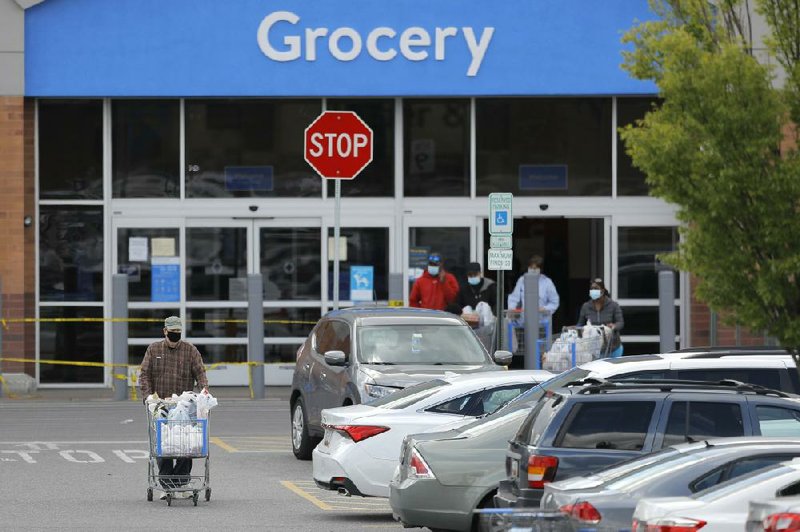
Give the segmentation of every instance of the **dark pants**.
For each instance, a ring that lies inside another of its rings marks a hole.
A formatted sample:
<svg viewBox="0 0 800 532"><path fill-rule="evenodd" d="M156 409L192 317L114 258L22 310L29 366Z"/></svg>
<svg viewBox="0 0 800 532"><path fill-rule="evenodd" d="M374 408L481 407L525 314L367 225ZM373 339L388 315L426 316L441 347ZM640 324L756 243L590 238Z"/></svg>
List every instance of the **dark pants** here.
<svg viewBox="0 0 800 532"><path fill-rule="evenodd" d="M183 486L189 483L192 466L192 458L182 458L174 459L168 458L166 459L158 459L157 461L159 468L160 484L165 488L174 488Z"/></svg>

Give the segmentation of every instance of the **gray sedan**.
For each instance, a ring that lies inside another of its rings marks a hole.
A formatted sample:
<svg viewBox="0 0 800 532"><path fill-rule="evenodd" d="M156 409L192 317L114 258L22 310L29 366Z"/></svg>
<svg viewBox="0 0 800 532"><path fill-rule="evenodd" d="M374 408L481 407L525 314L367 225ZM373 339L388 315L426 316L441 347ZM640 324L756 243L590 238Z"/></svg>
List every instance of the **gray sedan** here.
<svg viewBox="0 0 800 532"><path fill-rule="evenodd" d="M686 496L753 471L800 456L800 439L744 437L719 439L668 447L661 451L614 466L587 477L576 477L546 485L541 505L543 509L559 509L568 514L576 527L601 526L605 529L625 529L630 528L634 511L639 500L646 497Z"/></svg>

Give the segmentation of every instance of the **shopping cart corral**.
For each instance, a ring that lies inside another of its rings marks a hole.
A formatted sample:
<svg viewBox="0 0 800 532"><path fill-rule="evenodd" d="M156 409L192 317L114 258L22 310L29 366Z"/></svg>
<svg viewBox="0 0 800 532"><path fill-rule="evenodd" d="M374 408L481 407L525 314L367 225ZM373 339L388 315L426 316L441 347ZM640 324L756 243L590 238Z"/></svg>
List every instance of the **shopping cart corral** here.
<svg viewBox="0 0 800 532"><path fill-rule="evenodd" d="M195 416L184 419L169 419L169 414L178 404L162 401L155 404L149 404L147 409L149 442L148 477L147 500L152 502L154 490L160 490L164 492L167 503L170 507L173 500L181 496L188 496L196 507L200 494L204 491L206 502L211 499L209 441L208 436L209 418L199 419ZM160 475L158 461L163 459L203 459L203 473L199 475Z"/></svg>

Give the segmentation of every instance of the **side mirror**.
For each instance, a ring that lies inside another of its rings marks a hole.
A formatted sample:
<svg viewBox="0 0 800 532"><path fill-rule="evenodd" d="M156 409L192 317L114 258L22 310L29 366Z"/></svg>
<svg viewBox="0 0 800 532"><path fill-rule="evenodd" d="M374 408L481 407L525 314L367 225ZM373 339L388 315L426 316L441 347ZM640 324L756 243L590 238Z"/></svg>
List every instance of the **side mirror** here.
<svg viewBox="0 0 800 532"><path fill-rule="evenodd" d="M332 351L328 351L324 354L324 358L327 364L331 366L342 366L346 365L346 356L344 352L339 350L334 350Z"/></svg>
<svg viewBox="0 0 800 532"><path fill-rule="evenodd" d="M497 350L493 355L493 360L498 364L503 366L507 366L511 364L513 357L512 353L508 351L502 350Z"/></svg>

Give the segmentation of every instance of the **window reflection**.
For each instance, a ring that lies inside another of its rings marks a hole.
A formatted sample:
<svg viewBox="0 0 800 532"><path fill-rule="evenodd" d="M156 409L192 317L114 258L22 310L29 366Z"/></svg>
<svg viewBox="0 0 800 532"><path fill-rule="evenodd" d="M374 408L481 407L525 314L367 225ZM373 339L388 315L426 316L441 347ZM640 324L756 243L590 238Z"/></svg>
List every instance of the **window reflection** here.
<svg viewBox="0 0 800 532"><path fill-rule="evenodd" d="M321 193L320 178L304 160L302 140L306 126L320 114L321 100L247 100L221 100L187 100L185 104L186 120L186 195L191 198L260 197L319 197Z"/></svg>
<svg viewBox="0 0 800 532"><path fill-rule="evenodd" d="M39 100L38 106L39 199L103 199L103 138L103 115L102 100Z"/></svg>
<svg viewBox="0 0 800 532"><path fill-rule="evenodd" d="M180 192L179 175L180 164L179 153L180 134L179 129L179 100L116 100L112 102L113 197L118 198L177 198Z"/></svg>
<svg viewBox="0 0 800 532"><path fill-rule="evenodd" d="M477 144L477 193L484 196L496 191L507 191L523 196L611 196L611 100L607 98L504 98L500 99L480 99L476 100Z"/></svg>
<svg viewBox="0 0 800 532"><path fill-rule="evenodd" d="M427 259L431 252L437 252L442 256L446 271L453 274L460 283L466 283L466 268L469 262L469 251L470 228L466 227L444 228L419 227L410 229L409 236L409 270L407 280L412 284L425 271L428 263Z"/></svg>
<svg viewBox="0 0 800 532"><path fill-rule="evenodd" d="M355 112L373 131L373 160L354 180L342 180L341 192L343 196L394 197L394 101L390 99L362 99L358 100L342 99L327 99L327 110L346 110ZM332 198L334 194L334 183L330 181L328 193Z"/></svg>
<svg viewBox="0 0 800 532"><path fill-rule="evenodd" d="M658 272L663 266L657 260L657 255L677 249L678 241L678 233L676 227L620 227L618 234L619 253L618 258L619 299L632 298L644 298L655 299L659 298L658 289ZM675 297L679 295L680 278L676 274Z"/></svg>
<svg viewBox="0 0 800 532"><path fill-rule="evenodd" d="M260 262L264 285L264 300L321 300L321 228L261 228L260 233Z"/></svg>
<svg viewBox="0 0 800 532"><path fill-rule="evenodd" d="M103 307L40 307L40 359L47 360L102 363L104 351L104 323L99 319L103 317ZM40 368L40 382L45 383L103 383L103 368L41 363ZM79 320L77 321L48 321L56 319ZM79 321L83 319L93 319L99 321Z"/></svg>
<svg viewBox="0 0 800 532"><path fill-rule="evenodd" d="M40 299L44 301L103 301L103 268L104 262L103 239L103 207L65 206L40 205L39 270Z"/></svg>
<svg viewBox="0 0 800 532"><path fill-rule="evenodd" d="M470 170L470 126L469 99L432 99L430 100L404 100L404 167L405 171L404 192L406 196L470 196L469 174Z"/></svg>
<svg viewBox="0 0 800 532"><path fill-rule="evenodd" d="M374 296L376 300L388 300L388 294L389 232L388 228L341 228L340 232L346 246L346 258L340 257L339 296L340 300L345 301L350 299L350 267L355 265L364 266L373 266L374 286ZM329 228L329 242L328 295L329 299L333 300L333 228Z"/></svg>
<svg viewBox="0 0 800 532"><path fill-rule="evenodd" d="M227 228L187 228L187 269L186 274L187 298L193 300L226 300L247 301L247 229L242 227L229 227Z"/></svg>
<svg viewBox="0 0 800 532"><path fill-rule="evenodd" d="M617 195L638 196L646 196L649 192L649 188L645 180L645 175L632 165L632 160L625 150L625 145L620 136L617 137L618 155L617 180ZM617 98L618 127L622 128L644 117L647 112L659 101L653 98Z"/></svg>

